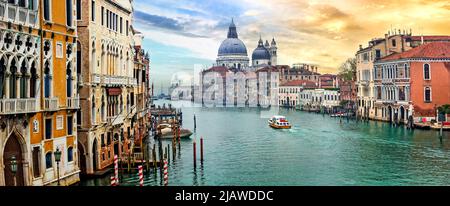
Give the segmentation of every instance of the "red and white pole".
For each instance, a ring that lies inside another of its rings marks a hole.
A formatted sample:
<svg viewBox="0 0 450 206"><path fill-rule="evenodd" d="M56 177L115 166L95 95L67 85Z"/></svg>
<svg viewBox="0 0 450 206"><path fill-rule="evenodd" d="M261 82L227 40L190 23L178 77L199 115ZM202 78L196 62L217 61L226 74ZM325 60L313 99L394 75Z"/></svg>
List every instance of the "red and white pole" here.
<svg viewBox="0 0 450 206"><path fill-rule="evenodd" d="M167 186L168 184L168 163L166 159L164 159L164 186Z"/></svg>
<svg viewBox="0 0 450 206"><path fill-rule="evenodd" d="M143 174L143 169L142 165L139 165L138 168L139 174L138 172L139 178L139 182L140 186L143 186L144 185Z"/></svg>
<svg viewBox="0 0 450 206"><path fill-rule="evenodd" d="M114 176L111 176L110 178L111 182L111 186L116 186L116 181Z"/></svg>
<svg viewBox="0 0 450 206"><path fill-rule="evenodd" d="M117 185L119 184L119 180L118 169L118 157L116 154L114 157L114 164L115 180Z"/></svg>

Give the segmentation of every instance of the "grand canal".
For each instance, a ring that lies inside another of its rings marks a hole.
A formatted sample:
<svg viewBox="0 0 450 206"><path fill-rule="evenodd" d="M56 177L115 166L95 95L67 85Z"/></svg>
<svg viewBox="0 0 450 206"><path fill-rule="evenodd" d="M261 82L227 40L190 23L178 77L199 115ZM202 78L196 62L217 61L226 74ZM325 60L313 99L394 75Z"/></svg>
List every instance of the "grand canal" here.
<svg viewBox="0 0 450 206"><path fill-rule="evenodd" d="M366 123L343 120L342 124L338 119L323 115L292 110L280 109L280 114L286 116L294 126L289 130L274 130L267 126L266 111L256 108L207 108L191 107L183 106L183 127L193 130L193 117L195 112L197 120L197 128L195 134L189 139L181 141L181 150L176 159L171 159L169 167L169 185L320 185L450 185L450 132L444 132L444 137L441 144L437 131L407 130L403 127L393 127L387 123L373 121ZM192 144L195 137L198 143L201 135L204 139L204 150L205 160L202 166L198 161L197 168L193 169ZM161 185L160 173L150 173L145 175L145 185ZM109 175L98 179L83 180L80 185L109 185ZM122 185L138 185L137 175L123 174ZM171 143L162 141L164 145Z"/></svg>

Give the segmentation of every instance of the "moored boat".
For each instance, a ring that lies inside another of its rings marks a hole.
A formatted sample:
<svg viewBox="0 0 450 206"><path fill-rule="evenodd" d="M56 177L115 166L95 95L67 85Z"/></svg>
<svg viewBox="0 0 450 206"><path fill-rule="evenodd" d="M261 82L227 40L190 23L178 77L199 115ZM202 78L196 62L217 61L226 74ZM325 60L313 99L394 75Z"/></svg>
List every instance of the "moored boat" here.
<svg viewBox="0 0 450 206"><path fill-rule="evenodd" d="M269 126L276 129L289 129L291 128L291 124L287 121L286 117L282 116L274 116L268 120Z"/></svg>

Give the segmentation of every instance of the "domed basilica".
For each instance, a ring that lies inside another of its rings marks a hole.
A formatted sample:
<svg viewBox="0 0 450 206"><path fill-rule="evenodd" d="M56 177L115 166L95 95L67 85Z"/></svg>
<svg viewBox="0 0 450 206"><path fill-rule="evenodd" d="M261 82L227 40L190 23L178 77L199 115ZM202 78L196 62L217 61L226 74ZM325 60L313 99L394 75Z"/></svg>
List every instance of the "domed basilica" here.
<svg viewBox="0 0 450 206"><path fill-rule="evenodd" d="M254 50L252 54L252 65L249 65L249 60L246 46L238 37L237 29L235 25L233 19L228 30L227 38L221 44L218 51L218 55L216 61L217 66L222 66L241 70L256 70L257 68L269 65L277 65L277 48L276 44L275 39L272 39L271 45L266 39L265 45L260 37L257 47Z"/></svg>

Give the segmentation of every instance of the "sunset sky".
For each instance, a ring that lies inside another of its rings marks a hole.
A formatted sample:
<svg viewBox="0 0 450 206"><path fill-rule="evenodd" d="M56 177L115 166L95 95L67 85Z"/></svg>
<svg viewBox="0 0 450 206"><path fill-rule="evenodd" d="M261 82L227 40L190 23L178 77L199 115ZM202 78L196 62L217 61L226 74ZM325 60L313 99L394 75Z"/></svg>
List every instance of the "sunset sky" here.
<svg viewBox="0 0 450 206"><path fill-rule="evenodd" d="M188 1L176 0L134 0L135 13L134 22L135 27L145 35L144 46L151 56L151 74L156 87L163 83L166 88L173 73L180 72L192 73L195 64L210 66L214 63L220 43L226 38L227 30L230 20L234 18L238 31L239 37L246 44L249 57L256 46L260 35L265 40L270 40L275 37L278 47L278 64L290 65L299 62L318 64L320 73L336 73L338 65L349 57L353 57L360 44L365 46L370 39L383 36L390 29L412 30L413 35L450 35L450 1L444 0L410 0L406 1L384 0L341 0L331 1L299 0L213 0L208 1L192 0Z"/></svg>

